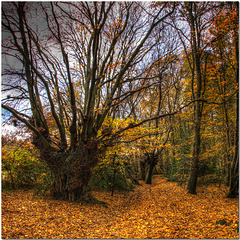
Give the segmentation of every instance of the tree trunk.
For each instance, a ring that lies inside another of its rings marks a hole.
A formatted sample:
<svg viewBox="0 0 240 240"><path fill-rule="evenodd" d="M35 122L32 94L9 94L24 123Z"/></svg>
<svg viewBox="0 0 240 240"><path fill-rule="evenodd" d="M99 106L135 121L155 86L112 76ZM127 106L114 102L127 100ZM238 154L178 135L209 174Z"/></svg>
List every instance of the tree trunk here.
<svg viewBox="0 0 240 240"><path fill-rule="evenodd" d="M237 149L234 155L234 157L231 167L230 183L229 190L227 197L230 198L236 198L238 196L239 188L239 158L238 151Z"/></svg>
<svg viewBox="0 0 240 240"><path fill-rule="evenodd" d="M54 199L63 199L72 202L83 199L84 200L88 200L89 196L87 190L87 186L89 181L91 177L91 169L97 164L98 160L98 148L96 142L90 140L85 144L78 144L75 149L68 152L54 152L49 151L41 152L41 158L44 159L54 174L55 178L52 188L52 194Z"/></svg>
<svg viewBox="0 0 240 240"><path fill-rule="evenodd" d="M9 173L12 185L12 188L15 189L15 185L14 180L11 169L10 167L9 172Z"/></svg>
<svg viewBox="0 0 240 240"><path fill-rule="evenodd" d="M156 164L153 158L148 167L148 170L145 182L147 184L152 184L152 179L154 167L156 166Z"/></svg>
<svg viewBox="0 0 240 240"><path fill-rule="evenodd" d="M234 153L231 165L230 172L230 176L229 181L230 179L229 186L229 191L227 197L231 198L235 198L238 196L239 188L239 93L237 94L236 113L235 134L234 145Z"/></svg>
<svg viewBox="0 0 240 240"><path fill-rule="evenodd" d="M140 168L141 176L141 180L145 181L146 177L146 161L144 160L142 161L140 161Z"/></svg>
<svg viewBox="0 0 240 240"><path fill-rule="evenodd" d="M239 93L238 91L236 98L236 114L235 127L234 146L234 152L233 159L231 165L229 190L228 197L230 198L234 198L238 196L239 186ZM236 84L238 84L239 78L239 43L238 32L239 31L235 30L235 45L236 69L237 67L236 76ZM239 6L237 2L236 5L237 12L239 12Z"/></svg>
<svg viewBox="0 0 240 240"><path fill-rule="evenodd" d="M192 194L196 194L197 181L198 175L199 162L200 150L200 124L196 124L195 129L195 136L193 150L192 164L191 165L190 174L188 182L188 187L187 185L188 192Z"/></svg>
<svg viewBox="0 0 240 240"><path fill-rule="evenodd" d="M136 185L140 185L140 184L137 178L133 172L130 166L126 163L123 165L125 165L125 169L128 175L128 176L133 184Z"/></svg>
<svg viewBox="0 0 240 240"><path fill-rule="evenodd" d="M202 80L201 65L200 40L200 34L196 21L197 21L196 16L193 15L194 11L194 8L196 3L190 3L190 7L188 10L189 12L190 22L189 22L191 30L192 48L193 64L195 65L196 69L196 91L194 95L194 88L192 89L193 99L197 101L195 102L194 107L194 117L195 133L193 148L192 164L191 166L189 179L187 188L189 193L194 194L196 194L196 190L197 182L200 152L201 136L200 130L201 128L201 121L203 106L201 102L199 101L202 96Z"/></svg>
<svg viewBox="0 0 240 240"><path fill-rule="evenodd" d="M159 156L161 153L162 148L160 151L155 151L155 150L149 155L148 156L146 160L147 168L147 172L145 180L146 185L147 184L152 184L152 179L154 168L156 165L158 161Z"/></svg>

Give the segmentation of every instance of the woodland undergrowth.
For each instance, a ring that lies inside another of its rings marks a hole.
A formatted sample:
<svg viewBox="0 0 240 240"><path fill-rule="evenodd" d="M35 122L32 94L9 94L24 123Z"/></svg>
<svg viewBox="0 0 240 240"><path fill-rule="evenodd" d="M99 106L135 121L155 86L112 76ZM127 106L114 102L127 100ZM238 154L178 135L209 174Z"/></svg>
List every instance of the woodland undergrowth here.
<svg viewBox="0 0 240 240"><path fill-rule="evenodd" d="M2 239L18 239L22 238L29 239L59 239L108 238L108 239L121 238L133 239L137 238L146 239L154 238L163 239L179 238L192 239L196 238L203 239L238 239L239 207L239 203L238 199L230 199L226 198L226 189L213 185L199 186L197 195L188 194L186 189L160 176L154 176L152 185L148 185L141 182L142 186L137 186L134 191L122 193L115 192L113 197L110 192L102 191L95 191L91 194L99 200L104 201L107 205L107 207L101 204L71 203L64 201L52 200L34 195L32 192L27 192L19 191L2 193Z"/></svg>

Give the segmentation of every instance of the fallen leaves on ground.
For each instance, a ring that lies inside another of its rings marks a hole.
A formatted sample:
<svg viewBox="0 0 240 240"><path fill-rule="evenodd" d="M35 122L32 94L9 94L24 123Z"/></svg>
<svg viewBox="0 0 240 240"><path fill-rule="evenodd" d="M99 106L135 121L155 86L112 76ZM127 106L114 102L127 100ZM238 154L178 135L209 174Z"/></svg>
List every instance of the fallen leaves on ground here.
<svg viewBox="0 0 240 240"><path fill-rule="evenodd" d="M164 178L160 176L154 176L152 185L148 185L141 182L142 186L138 186L133 192L124 193L115 193L113 198L109 192L92 192L93 196L109 205L107 209L104 205L98 204L68 203L69 202L38 198L30 192L26 193L20 191L8 193L2 193L2 238L49 239L58 238L70 239L85 238L91 239L96 238L122 238L135 239L133 238L148 239L153 238L164 239L179 238L192 239L197 238L210 239L238 239L238 227L239 217L238 206L239 202L238 199L229 199L225 197L226 195L225 189L214 186L202 186L198 188L198 194L194 195L188 194L186 190L174 183L168 181Z"/></svg>

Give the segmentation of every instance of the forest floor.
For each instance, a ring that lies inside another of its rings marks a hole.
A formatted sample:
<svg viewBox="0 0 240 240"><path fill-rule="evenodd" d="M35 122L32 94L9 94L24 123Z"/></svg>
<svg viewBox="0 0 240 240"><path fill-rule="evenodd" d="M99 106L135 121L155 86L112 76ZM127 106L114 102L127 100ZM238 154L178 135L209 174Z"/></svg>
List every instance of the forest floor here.
<svg viewBox="0 0 240 240"><path fill-rule="evenodd" d="M147 239L154 238L163 239L180 238L191 239L197 238L210 239L238 239L239 207L239 199L226 199L226 189L214 185L204 186L199 186L197 195L188 194L186 189L182 188L176 183L170 182L160 176L154 176L152 185L148 185L141 182L142 186L138 186L134 191L126 193L114 193L113 198L110 192L101 191L92 193L94 197L107 203L107 208L100 204L69 203L65 201L52 200L36 196L31 192L25 192L19 191L2 193L2 238L48 239L58 238L71 239L98 238L102 239L107 238Z"/></svg>

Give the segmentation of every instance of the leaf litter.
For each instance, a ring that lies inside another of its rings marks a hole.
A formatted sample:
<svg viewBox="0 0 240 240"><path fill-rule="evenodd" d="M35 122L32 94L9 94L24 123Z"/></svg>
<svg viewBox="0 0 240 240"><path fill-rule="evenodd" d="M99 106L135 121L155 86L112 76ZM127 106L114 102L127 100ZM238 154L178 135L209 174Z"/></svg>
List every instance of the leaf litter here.
<svg viewBox="0 0 240 240"><path fill-rule="evenodd" d="M107 203L107 208L100 204L69 203L65 201L54 200L38 197L31 192L16 191L14 192L2 193L2 238L5 239L62 239L92 239L96 238L101 239L119 239L123 238L132 239L203 239L239 239L238 229L239 219L239 203L238 199L230 199L226 198L226 188L219 188L213 185L205 186L199 186L197 195L188 194L186 189L183 188L176 183L170 182L161 176L154 176L152 185L148 185L142 182L134 191L122 193L116 192L112 197L110 192L98 191L93 191L92 195L96 198Z"/></svg>

